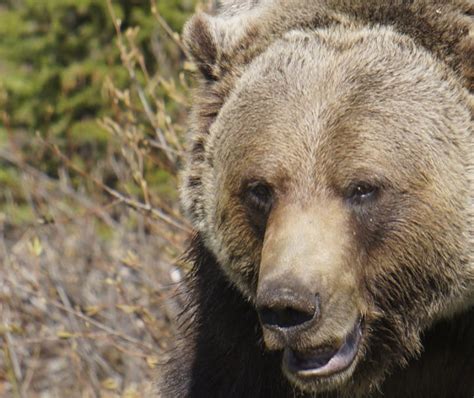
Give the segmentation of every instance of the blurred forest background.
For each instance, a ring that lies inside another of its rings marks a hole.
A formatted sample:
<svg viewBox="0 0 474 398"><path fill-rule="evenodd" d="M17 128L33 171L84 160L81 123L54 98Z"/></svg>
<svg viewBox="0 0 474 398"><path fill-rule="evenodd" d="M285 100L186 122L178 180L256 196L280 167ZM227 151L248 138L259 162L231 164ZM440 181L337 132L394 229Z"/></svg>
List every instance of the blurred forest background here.
<svg viewBox="0 0 474 398"><path fill-rule="evenodd" d="M176 291L187 266L178 260L191 230L179 212L177 188L193 67L186 59L179 34L185 21L200 5L197 0L0 0L0 374L0 397L150 397L153 380L158 374L176 327L173 322L182 304Z"/></svg>

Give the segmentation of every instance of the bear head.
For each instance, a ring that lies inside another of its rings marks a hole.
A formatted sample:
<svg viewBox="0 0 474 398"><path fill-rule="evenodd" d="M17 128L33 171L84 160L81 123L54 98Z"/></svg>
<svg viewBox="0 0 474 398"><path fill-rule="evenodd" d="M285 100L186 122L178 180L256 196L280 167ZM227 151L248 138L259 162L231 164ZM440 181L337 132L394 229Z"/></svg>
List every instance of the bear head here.
<svg viewBox="0 0 474 398"><path fill-rule="evenodd" d="M198 13L186 26L185 42L203 77L193 108L188 158L181 195L186 213L227 276L259 313L265 348L283 351L282 370L293 384L304 391L366 391L375 387L394 366L401 366L420 353L420 335L435 322L473 303L474 272L471 255L472 127L469 92L453 70L408 35L402 34L392 27L354 23L345 14L310 12L318 21L317 29L299 21L300 26L288 25L265 1L235 8L217 17Z"/></svg>

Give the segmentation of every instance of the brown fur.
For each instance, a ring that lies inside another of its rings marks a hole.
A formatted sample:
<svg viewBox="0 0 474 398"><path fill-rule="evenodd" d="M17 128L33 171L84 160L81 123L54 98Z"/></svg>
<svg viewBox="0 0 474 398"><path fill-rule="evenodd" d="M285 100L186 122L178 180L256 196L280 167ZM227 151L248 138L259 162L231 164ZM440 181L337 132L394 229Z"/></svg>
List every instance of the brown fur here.
<svg viewBox="0 0 474 398"><path fill-rule="evenodd" d="M386 396L447 397L450 391L464 398L474 393L474 381L462 379L474 370L473 320L474 280L472 214L472 92L474 85L473 5L468 1L278 1L229 1L217 17L198 13L186 26L184 39L203 76L193 109L188 158L182 190L182 203L199 236L194 245L192 259L196 264L190 298L195 308L188 346L163 387L166 396L314 396L367 396L382 391ZM266 282L297 281L321 297L322 315L317 327L282 342L275 333L259 327L254 305ZM303 381L281 372L281 351L285 345L302 350L340 340L358 315L365 319L361 347L352 367L329 382ZM264 181L273 188L275 197L269 217L256 227L257 216L249 211L243 196L249 181ZM375 201L365 206L350 204L346 192L357 181L368 181L380 188ZM453 372L442 373L449 365Z"/></svg>

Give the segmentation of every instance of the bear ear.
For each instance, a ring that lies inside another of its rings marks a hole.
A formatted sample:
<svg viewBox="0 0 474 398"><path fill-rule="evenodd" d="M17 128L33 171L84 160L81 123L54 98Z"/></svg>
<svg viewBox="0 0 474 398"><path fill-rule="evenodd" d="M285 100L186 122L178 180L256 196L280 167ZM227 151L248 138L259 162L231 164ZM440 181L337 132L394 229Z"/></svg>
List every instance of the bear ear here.
<svg viewBox="0 0 474 398"><path fill-rule="evenodd" d="M207 80L218 80L219 74L217 64L218 51L217 44L217 39L211 19L212 17L203 13L198 13L189 20L186 24L183 31L183 39L185 46L202 74Z"/></svg>
<svg viewBox="0 0 474 398"><path fill-rule="evenodd" d="M183 31L183 41L191 57L204 77L208 80L218 80L234 66L239 64L249 50L248 35L255 32L255 26L260 25L259 15L263 9L263 1L251 0L225 0L218 7L218 14L213 16L202 12L198 13L187 22Z"/></svg>

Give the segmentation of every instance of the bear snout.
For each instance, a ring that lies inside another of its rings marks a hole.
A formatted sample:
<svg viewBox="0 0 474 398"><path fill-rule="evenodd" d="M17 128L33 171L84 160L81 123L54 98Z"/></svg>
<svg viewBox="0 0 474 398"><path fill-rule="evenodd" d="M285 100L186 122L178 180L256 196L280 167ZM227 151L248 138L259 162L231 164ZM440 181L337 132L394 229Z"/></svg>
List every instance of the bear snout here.
<svg viewBox="0 0 474 398"><path fill-rule="evenodd" d="M305 332L309 332L316 326L320 319L320 302L319 295L314 293L306 286L294 280L285 278L261 284L257 290L256 307L263 333L266 347L271 350L281 350L285 348L294 346Z"/></svg>
<svg viewBox="0 0 474 398"><path fill-rule="evenodd" d="M260 287L257 296L257 309L260 321L263 327L277 331L283 335L287 335L293 331L307 329L316 323L320 315L320 307L319 296L313 293L304 286L297 285L293 286L274 284L267 284Z"/></svg>

